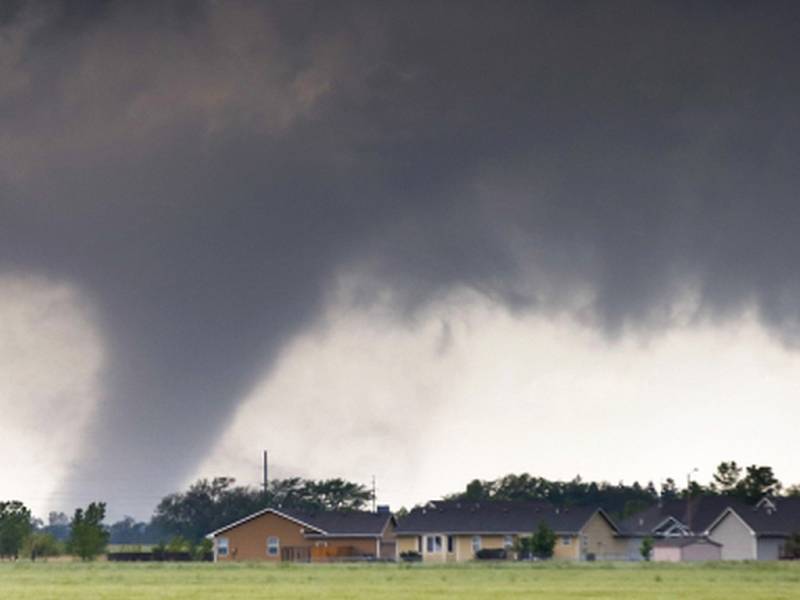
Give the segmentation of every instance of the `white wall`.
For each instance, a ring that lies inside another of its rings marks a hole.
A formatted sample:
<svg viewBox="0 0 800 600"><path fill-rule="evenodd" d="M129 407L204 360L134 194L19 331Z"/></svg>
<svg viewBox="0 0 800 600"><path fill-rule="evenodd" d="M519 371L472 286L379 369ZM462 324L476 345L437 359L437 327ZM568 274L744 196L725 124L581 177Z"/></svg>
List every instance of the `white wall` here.
<svg viewBox="0 0 800 600"><path fill-rule="evenodd" d="M735 512L731 511L727 513L723 519L710 533L709 538L723 545L721 554L722 560L753 560L757 558L757 552L756 539L754 534Z"/></svg>

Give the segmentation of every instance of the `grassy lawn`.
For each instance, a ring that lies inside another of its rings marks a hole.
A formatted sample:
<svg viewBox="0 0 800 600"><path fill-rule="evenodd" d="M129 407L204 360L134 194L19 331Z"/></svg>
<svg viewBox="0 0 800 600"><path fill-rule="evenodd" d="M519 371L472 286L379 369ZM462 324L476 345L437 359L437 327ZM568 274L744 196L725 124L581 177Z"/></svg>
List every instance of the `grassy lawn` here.
<svg viewBox="0 0 800 600"><path fill-rule="evenodd" d="M737 598L800 599L800 563L728 563L668 565L627 563L593 564L481 564L428 566L418 565L268 565L251 564L217 565L206 563L161 564L52 562L20 563L0 563L0 598L116 599L157 598L193 599L198 598L363 598L378 599L401 598L607 598L616 600L650 598L683 598L722 599Z"/></svg>

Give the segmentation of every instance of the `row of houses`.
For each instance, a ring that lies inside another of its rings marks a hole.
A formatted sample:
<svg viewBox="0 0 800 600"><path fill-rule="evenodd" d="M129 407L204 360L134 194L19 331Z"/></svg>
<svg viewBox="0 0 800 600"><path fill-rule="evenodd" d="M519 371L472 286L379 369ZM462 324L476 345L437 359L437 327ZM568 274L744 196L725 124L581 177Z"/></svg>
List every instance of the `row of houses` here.
<svg viewBox="0 0 800 600"><path fill-rule="evenodd" d="M600 507L557 507L545 502L497 502L432 501L397 519L386 506L374 511L327 511L310 513L278 508L266 508L208 534L214 542L215 561L268 561L395 560L411 557L427 562L458 562L476 559L482 550L504 550L512 556L520 538L531 536L542 522L556 534L554 559L578 561L641 560L641 542L648 537L654 540L653 559L670 561L699 560L774 560L783 557L786 540L800 529L800 498L765 498L754 507L726 497L699 497L690 501L663 502L618 522Z"/></svg>

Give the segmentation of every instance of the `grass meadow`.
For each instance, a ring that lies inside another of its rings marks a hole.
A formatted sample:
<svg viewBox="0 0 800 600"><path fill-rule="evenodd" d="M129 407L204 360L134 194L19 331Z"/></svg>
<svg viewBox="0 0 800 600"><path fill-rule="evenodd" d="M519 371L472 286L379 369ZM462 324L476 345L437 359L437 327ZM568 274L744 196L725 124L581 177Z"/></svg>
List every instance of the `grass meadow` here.
<svg viewBox="0 0 800 600"><path fill-rule="evenodd" d="M612 563L577 564L559 563L530 564L514 563L447 565L362 564L358 565L289 565L185 563L32 562L0 563L0 598L29 599L121 599L274 598L287 599L316 597L385 599L416 598L545 598L674 599L678 598L727 599L733 598L800 599L800 563L736 563L668 564Z"/></svg>

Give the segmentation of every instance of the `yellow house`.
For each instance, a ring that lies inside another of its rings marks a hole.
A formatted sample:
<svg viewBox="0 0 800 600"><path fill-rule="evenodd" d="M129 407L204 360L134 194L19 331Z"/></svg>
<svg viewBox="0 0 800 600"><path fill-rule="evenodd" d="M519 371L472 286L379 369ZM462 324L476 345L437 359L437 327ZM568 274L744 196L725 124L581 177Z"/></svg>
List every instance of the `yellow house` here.
<svg viewBox="0 0 800 600"><path fill-rule="evenodd" d="M396 533L398 559L407 553L418 553L425 562L456 562L474 559L480 550L505 550L508 557L513 556L519 539L531 535L542 522L555 532L557 537L553 558L564 560L623 560L628 542L621 536L617 526L603 509L595 507L559 508L545 502L491 502L435 501L416 508L398 521Z"/></svg>
<svg viewBox="0 0 800 600"><path fill-rule="evenodd" d="M266 508L208 534L208 538L213 539L214 562L251 561L277 562L281 561L324 562L335 560L378 559L394 559L396 555L394 534L395 519L387 507L379 507L378 512L355 511L323 511L311 513L279 508Z"/></svg>

